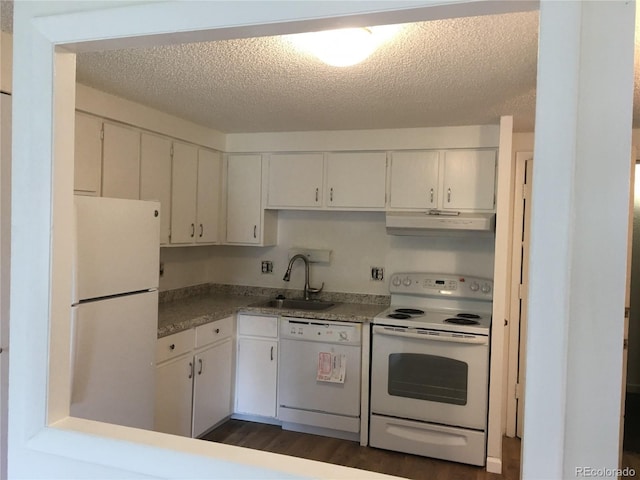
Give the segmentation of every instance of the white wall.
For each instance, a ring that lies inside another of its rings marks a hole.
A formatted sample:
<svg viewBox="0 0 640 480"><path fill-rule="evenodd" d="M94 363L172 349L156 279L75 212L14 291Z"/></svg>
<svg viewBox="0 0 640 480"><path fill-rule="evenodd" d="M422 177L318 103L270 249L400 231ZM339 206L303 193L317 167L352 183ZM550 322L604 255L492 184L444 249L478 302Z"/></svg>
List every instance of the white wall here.
<svg viewBox="0 0 640 480"><path fill-rule="evenodd" d="M0 71L0 90L7 93L11 93L12 89L12 60L13 36L5 32L0 32L1 37L0 46L1 50L0 55L1 62Z"/></svg>
<svg viewBox="0 0 640 480"><path fill-rule="evenodd" d="M298 247L328 249L332 251L330 264L315 263L311 265L311 286L317 286L324 282L326 291L388 295L388 279L391 273L403 271L429 271L445 273L463 273L493 278L493 237L477 238L403 237L386 235L384 212L280 211L278 217L278 245L273 247L242 247L228 246L210 247L209 280L213 282L281 288L302 288L304 281L304 270L301 264L294 266L290 283L282 280L288 261L289 248ZM373 265L385 268L385 281L370 281L370 269ZM274 261L274 274L261 274L260 260Z"/></svg>

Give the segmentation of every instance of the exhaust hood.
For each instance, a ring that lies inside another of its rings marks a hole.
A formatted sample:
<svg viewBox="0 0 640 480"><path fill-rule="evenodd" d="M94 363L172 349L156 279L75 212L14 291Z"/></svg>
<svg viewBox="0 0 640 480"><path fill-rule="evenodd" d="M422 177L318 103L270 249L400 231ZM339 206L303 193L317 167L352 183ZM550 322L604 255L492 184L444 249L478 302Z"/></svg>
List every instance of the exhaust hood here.
<svg viewBox="0 0 640 480"><path fill-rule="evenodd" d="M447 235L492 234L495 228L495 213L469 213L453 211L431 210L418 212L386 212L386 227L388 235L412 235L416 236Z"/></svg>

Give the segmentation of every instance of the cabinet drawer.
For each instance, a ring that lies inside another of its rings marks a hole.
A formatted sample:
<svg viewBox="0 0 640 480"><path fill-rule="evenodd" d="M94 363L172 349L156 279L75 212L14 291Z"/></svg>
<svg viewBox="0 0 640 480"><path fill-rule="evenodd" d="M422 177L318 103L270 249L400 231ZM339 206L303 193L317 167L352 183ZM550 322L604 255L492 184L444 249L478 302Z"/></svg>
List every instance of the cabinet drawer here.
<svg viewBox="0 0 640 480"><path fill-rule="evenodd" d="M188 352L194 348L195 340L195 329L190 329L169 336L158 339L156 345L156 363L160 363Z"/></svg>
<svg viewBox="0 0 640 480"><path fill-rule="evenodd" d="M199 326L195 329L196 335L195 346L198 348L232 336L233 334L233 317L228 317L223 319Z"/></svg>
<svg viewBox="0 0 640 480"><path fill-rule="evenodd" d="M250 315L242 314L238 316L238 335L255 336L278 338L278 317L257 315Z"/></svg>

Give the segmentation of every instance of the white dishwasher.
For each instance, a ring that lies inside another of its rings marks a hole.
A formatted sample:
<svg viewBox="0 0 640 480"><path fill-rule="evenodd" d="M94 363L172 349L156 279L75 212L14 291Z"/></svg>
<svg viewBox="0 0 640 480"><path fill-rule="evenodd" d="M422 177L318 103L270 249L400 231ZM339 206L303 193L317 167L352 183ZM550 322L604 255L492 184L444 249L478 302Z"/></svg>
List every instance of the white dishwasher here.
<svg viewBox="0 0 640 480"><path fill-rule="evenodd" d="M361 324L346 322L332 322L323 320L282 317L280 321L280 348L278 382L278 418L282 423L282 428L292 430L358 441L360 428L361 366Z"/></svg>

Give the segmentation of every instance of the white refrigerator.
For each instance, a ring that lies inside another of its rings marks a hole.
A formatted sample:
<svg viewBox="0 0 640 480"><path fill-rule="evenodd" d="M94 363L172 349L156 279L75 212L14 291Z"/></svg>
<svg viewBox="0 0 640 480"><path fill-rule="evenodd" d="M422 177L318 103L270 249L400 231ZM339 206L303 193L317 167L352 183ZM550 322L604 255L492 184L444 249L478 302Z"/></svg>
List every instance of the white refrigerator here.
<svg viewBox="0 0 640 480"><path fill-rule="evenodd" d="M75 196L74 279L72 306L72 369L71 416L145 429L153 429L155 384L155 345L157 337L160 207L158 202L79 196Z"/></svg>

